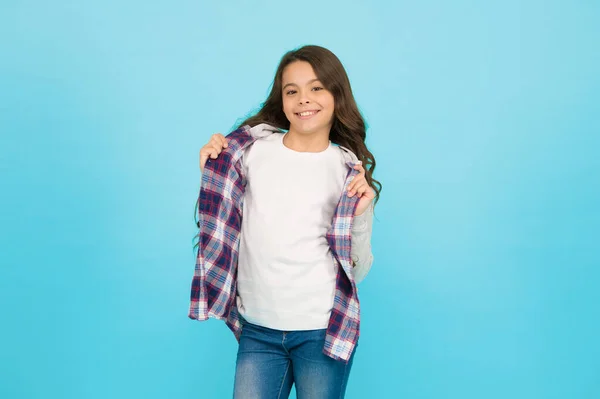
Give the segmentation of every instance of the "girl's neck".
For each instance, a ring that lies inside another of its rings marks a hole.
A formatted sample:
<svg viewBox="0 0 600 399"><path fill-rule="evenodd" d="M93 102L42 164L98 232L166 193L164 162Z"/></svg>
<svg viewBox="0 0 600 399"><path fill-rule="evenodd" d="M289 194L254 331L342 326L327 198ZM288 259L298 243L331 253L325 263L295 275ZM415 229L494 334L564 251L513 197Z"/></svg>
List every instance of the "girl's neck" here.
<svg viewBox="0 0 600 399"><path fill-rule="evenodd" d="M321 152L326 150L329 146L329 131L318 132L310 134L300 134L291 128L284 136L284 145L293 150L299 152Z"/></svg>

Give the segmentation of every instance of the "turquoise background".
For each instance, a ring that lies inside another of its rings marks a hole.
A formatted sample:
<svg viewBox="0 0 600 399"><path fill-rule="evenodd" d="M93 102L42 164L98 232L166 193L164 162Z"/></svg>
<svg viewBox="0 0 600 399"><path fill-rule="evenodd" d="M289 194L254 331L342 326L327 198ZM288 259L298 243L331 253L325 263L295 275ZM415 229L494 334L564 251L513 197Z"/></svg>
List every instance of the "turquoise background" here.
<svg viewBox="0 0 600 399"><path fill-rule="evenodd" d="M186 318L193 267L194 206L199 186L198 152L213 132L226 132L264 100L280 56L301 44L321 44L335 52L347 68L357 101L368 122L368 143L377 160L376 176L384 185L373 233L374 267L359 289L362 306L362 335L346 398L568 399L600 398L600 72L600 3L596 1L426 1L420 2L280 1L4 1L0 2L0 30L1 303L0 398L230 398L237 342L221 321L198 322Z"/></svg>

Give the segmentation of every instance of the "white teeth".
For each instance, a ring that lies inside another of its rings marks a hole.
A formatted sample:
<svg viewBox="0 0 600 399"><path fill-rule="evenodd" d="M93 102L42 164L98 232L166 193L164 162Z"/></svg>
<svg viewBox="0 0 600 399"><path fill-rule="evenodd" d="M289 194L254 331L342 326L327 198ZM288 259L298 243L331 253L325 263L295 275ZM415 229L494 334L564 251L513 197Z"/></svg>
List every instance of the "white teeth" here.
<svg viewBox="0 0 600 399"><path fill-rule="evenodd" d="M300 116L307 116L315 114L318 111L307 111L299 113Z"/></svg>

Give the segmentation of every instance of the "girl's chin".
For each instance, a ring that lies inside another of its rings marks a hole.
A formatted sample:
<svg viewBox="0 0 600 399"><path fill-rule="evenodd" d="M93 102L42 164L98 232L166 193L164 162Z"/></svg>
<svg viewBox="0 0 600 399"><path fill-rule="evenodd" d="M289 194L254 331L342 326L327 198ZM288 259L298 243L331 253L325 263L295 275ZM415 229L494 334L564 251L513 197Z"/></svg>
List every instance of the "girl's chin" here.
<svg viewBox="0 0 600 399"><path fill-rule="evenodd" d="M313 123L310 121L300 121L300 123L294 123L290 125L290 128L299 133L308 134L319 132L324 130L328 131L331 129L331 125L319 123Z"/></svg>

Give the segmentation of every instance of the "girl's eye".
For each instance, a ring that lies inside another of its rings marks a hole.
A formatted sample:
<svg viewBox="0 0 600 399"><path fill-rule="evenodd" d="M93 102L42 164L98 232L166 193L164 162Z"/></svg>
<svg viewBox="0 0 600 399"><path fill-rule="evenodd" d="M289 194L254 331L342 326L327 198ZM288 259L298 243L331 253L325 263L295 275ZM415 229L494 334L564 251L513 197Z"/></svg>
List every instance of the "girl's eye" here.
<svg viewBox="0 0 600 399"><path fill-rule="evenodd" d="M289 90L285 93L288 95L295 94L296 91L294 90Z"/></svg>
<svg viewBox="0 0 600 399"><path fill-rule="evenodd" d="M313 90L316 91L323 90L323 87L317 86L318 87L314 87Z"/></svg>

